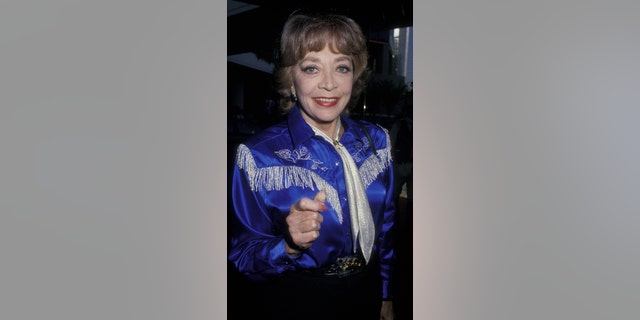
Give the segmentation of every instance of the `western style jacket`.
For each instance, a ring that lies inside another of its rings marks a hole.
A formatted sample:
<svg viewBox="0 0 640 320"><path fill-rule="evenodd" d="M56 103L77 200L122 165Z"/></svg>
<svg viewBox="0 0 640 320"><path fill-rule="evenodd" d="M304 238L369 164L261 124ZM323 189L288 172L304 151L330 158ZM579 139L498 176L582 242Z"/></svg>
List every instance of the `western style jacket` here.
<svg viewBox="0 0 640 320"><path fill-rule="evenodd" d="M229 258L241 273L254 280L265 280L282 275L290 271L319 268L332 264L338 258L354 254L344 170L341 158L332 144L316 134L304 120L298 106L294 106L283 122L263 130L238 145L232 176L231 195L234 212L230 218L230 229ZM375 226L376 236L372 255L379 261L383 286L383 298L389 298L391 291L391 276L394 257L391 231L394 223L395 206L393 196L393 176L390 140L387 130L380 126L364 120L355 120L344 115L340 117L345 131L339 141L350 153L357 167L365 187ZM323 220L318 237L310 248L295 256L289 256L285 250L287 227L285 219L292 205L303 197L313 198L319 190L326 190L326 204L329 209L323 212Z"/></svg>

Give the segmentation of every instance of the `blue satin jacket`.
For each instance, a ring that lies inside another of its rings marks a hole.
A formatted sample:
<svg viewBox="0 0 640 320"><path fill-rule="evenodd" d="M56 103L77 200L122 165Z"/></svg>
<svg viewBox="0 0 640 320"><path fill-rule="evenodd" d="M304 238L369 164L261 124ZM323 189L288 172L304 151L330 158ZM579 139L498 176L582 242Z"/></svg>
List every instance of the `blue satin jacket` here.
<svg viewBox="0 0 640 320"><path fill-rule="evenodd" d="M302 117L298 107L294 107L289 113L286 121L259 132L238 146L232 180L232 195L234 211L231 220L229 258L241 273L254 280L264 280L281 275L289 271L327 266L335 262L337 258L353 254L353 247L344 173L340 157L333 145L316 134ZM376 228L376 240L373 250L380 262L383 282L383 299L391 298L391 276L394 257L391 232L394 221L395 207L393 199L393 171L391 165L390 140L387 130L380 126L366 121L360 121L369 132L375 146L375 153L362 127L352 119L342 115L342 120L345 131L340 141L349 151L358 168L366 190ZM290 257L285 250L286 219L290 206L305 196L313 199L318 190L326 190L328 210L322 213L324 217L319 235L312 246L297 257Z"/></svg>

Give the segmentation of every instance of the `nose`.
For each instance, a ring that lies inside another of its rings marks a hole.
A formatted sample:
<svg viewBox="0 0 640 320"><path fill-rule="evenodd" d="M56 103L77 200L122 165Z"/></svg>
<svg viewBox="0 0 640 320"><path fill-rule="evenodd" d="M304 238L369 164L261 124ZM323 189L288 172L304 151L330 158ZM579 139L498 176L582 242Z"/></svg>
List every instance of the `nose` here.
<svg viewBox="0 0 640 320"><path fill-rule="evenodd" d="M329 73L324 73L319 85L320 88L330 91L336 88L337 88L338 85L333 74Z"/></svg>

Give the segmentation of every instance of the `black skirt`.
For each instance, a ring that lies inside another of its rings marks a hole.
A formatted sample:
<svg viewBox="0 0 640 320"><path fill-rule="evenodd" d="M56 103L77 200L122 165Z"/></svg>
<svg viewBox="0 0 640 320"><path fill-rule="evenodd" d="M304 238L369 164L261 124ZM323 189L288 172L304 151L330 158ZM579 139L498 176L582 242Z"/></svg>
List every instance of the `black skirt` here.
<svg viewBox="0 0 640 320"><path fill-rule="evenodd" d="M257 294L258 301L255 306L247 306L247 308L257 307L256 313L261 319L296 320L304 319L309 320L325 320L329 319L334 320L346 319L353 320L379 320L382 300L382 284L379 265L373 258L359 273L345 275L327 274L321 271L301 271L288 273L277 279L260 285Z"/></svg>

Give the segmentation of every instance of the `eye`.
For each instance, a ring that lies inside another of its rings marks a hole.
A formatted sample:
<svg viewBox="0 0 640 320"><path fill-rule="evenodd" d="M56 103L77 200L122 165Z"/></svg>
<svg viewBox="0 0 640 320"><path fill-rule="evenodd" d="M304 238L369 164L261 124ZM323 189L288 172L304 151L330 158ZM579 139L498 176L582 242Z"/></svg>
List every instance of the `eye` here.
<svg viewBox="0 0 640 320"><path fill-rule="evenodd" d="M313 74L318 72L316 67L314 66L304 66L306 67L302 67L302 71L305 73Z"/></svg>
<svg viewBox="0 0 640 320"><path fill-rule="evenodd" d="M339 66L337 67L337 71L340 73L347 73L351 72L351 68L349 66L343 65L344 66Z"/></svg>

